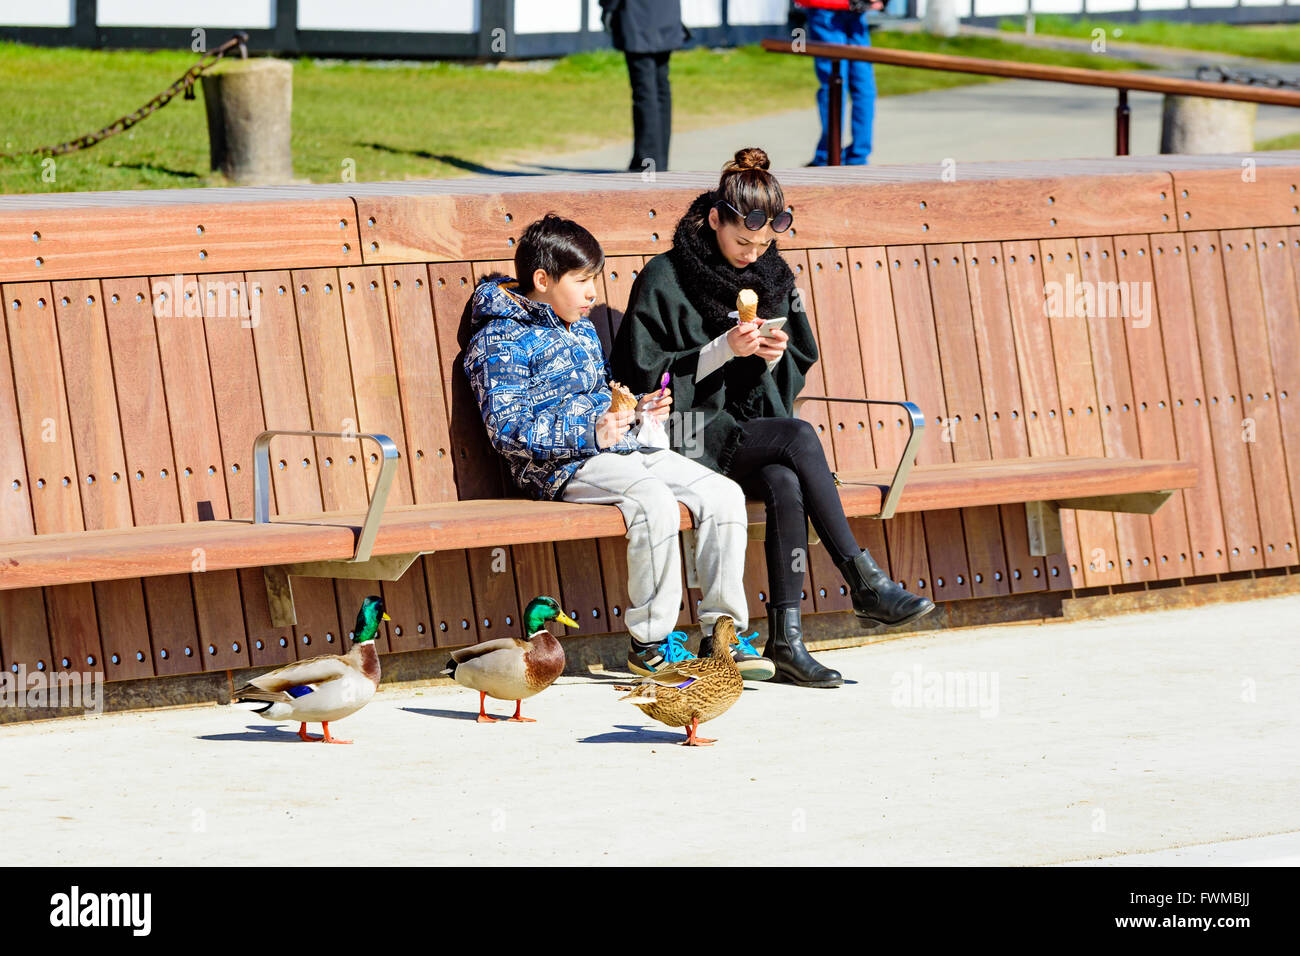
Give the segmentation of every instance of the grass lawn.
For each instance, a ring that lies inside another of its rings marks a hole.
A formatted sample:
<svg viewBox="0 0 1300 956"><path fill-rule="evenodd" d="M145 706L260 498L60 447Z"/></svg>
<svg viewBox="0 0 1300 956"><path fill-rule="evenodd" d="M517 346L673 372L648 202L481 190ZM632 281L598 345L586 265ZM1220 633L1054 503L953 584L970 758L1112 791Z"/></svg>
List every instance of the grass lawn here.
<svg viewBox="0 0 1300 956"><path fill-rule="evenodd" d="M1256 142L1255 146L1256 150L1300 150L1300 133L1296 133L1264 141Z"/></svg>
<svg viewBox="0 0 1300 956"><path fill-rule="evenodd" d="M1073 19L1060 16L1041 14L1035 17L1036 33L1091 38L1095 29L1104 29L1107 39L1189 49L1287 62L1300 61L1300 24L1268 25L1237 25L1217 23L1193 23L1162 21L1149 21L1137 23L1120 23L1103 19ZM1009 19L1000 22L1000 29L1011 32L1023 32L1024 26L1022 19Z"/></svg>
<svg viewBox="0 0 1300 956"><path fill-rule="evenodd" d="M294 60L293 149L296 176L316 182L339 181L350 159L359 182L455 176L506 160L586 148L630 138L630 96L622 54L601 50L550 61L495 64L335 61L304 58ZM0 151L9 152L54 144L94 131L141 105L181 75L196 59L189 51L93 51L0 43ZM193 102L178 98L131 129L88 150L56 158L53 168L34 155L0 160L0 193L16 193L228 185L222 176L208 171L208 141L201 88ZM806 57L770 54L752 46L727 50L694 49L673 55L674 128L689 129L812 105L817 83ZM1106 69L1134 69L1112 58L1035 49L995 39L875 32L874 43L888 47ZM884 66L876 68L880 96L991 81L978 76Z"/></svg>

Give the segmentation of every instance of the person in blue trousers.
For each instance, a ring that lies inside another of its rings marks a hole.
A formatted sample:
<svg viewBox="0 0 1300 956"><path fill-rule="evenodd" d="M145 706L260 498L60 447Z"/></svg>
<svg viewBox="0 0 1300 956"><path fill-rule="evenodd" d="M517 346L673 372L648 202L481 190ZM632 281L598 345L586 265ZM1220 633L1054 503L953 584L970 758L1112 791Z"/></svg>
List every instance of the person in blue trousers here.
<svg viewBox="0 0 1300 956"><path fill-rule="evenodd" d="M870 46L866 10L882 10L884 0L795 0L796 4L806 10L807 38L810 43L829 43ZM876 90L873 67L868 61L840 61L846 98L851 100L851 142L842 148L841 163L845 165L866 165L871 152ZM814 63L819 85L817 99L823 130L810 166L828 166L829 119L831 60L816 57ZM841 117L846 112L842 102Z"/></svg>

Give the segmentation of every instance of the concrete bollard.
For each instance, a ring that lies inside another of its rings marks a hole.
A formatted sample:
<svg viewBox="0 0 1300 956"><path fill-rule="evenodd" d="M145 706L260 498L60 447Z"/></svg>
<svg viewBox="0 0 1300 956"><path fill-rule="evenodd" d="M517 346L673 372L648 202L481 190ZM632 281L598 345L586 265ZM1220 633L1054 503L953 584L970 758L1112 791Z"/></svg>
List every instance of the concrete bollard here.
<svg viewBox="0 0 1300 956"><path fill-rule="evenodd" d="M1250 152L1254 150L1254 126L1258 104L1248 102L1166 94L1164 98L1162 120L1160 153L1165 154L1212 154Z"/></svg>
<svg viewBox="0 0 1300 956"><path fill-rule="evenodd" d="M252 185L290 183L293 179L291 140L292 64L279 60L259 58L244 60L226 60L201 78L209 129L211 169L220 171L233 182Z"/></svg>

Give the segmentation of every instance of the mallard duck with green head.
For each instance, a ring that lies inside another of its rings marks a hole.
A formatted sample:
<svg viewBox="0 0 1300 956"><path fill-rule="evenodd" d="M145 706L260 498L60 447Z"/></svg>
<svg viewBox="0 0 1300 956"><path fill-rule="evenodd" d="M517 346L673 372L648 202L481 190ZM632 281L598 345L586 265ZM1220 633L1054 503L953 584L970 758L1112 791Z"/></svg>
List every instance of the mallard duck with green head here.
<svg viewBox="0 0 1300 956"><path fill-rule="evenodd" d="M380 665L374 641L381 621L389 620L382 597L373 595L366 598L358 614L352 636L353 646L346 655L323 655L288 664L255 678L233 693L234 702L262 703L253 711L265 719L275 721L290 719L300 721L298 736L303 740L339 744L353 743L332 737L328 725L360 710L374 695L380 679ZM309 722L323 724L323 737L311 736L305 731Z"/></svg>
<svg viewBox="0 0 1300 956"><path fill-rule="evenodd" d="M698 725L721 715L740 698L744 685L743 677L730 649L739 643L732 618L724 615L718 618L712 631L712 656L682 660L664 666L654 673L643 678L622 698L637 706L650 717L670 727L687 727L686 746L706 746L715 743L715 739L698 737Z"/></svg>
<svg viewBox="0 0 1300 956"><path fill-rule="evenodd" d="M547 596L538 596L527 605L524 618L527 640L513 637L496 639L453 651L447 668L442 673L452 676L458 683L480 693L479 723L489 723L498 721L485 713L485 697L516 701L516 712L508 721L535 722L521 715L521 701L538 693L553 683L564 670L565 656L560 643L545 627L549 621L556 620L569 627L578 628L577 622L564 613L556 600Z"/></svg>

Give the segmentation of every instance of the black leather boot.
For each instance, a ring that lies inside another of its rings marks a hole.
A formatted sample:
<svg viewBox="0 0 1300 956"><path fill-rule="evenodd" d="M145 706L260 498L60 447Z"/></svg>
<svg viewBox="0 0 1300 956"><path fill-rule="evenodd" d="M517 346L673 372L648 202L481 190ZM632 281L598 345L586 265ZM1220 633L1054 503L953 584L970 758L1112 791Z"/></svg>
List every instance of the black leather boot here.
<svg viewBox="0 0 1300 956"><path fill-rule="evenodd" d="M844 681L839 672L819 664L808 652L803 642L799 607L776 609L766 604L768 616L768 637L763 656L771 660L775 666L775 677L777 681L812 687L839 687Z"/></svg>
<svg viewBox="0 0 1300 956"><path fill-rule="evenodd" d="M858 619L869 625L896 626L920 618L934 609L934 603L927 598L909 592L895 582L874 561L868 551L864 550L848 563L837 565L850 589L852 603Z"/></svg>

